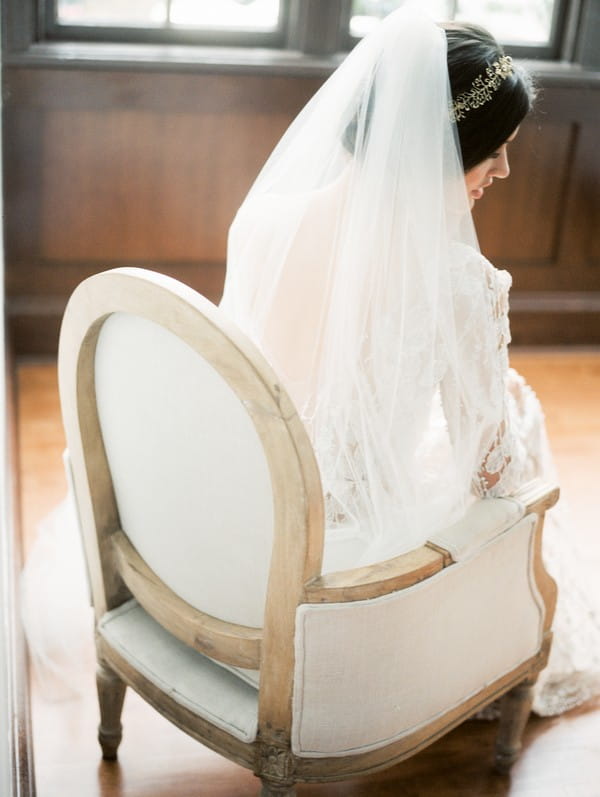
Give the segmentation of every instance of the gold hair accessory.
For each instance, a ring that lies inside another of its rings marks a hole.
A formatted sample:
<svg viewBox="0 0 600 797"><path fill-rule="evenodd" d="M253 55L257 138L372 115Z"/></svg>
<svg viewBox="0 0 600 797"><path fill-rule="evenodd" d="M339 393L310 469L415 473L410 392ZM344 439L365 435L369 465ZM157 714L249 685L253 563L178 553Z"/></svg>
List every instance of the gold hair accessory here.
<svg viewBox="0 0 600 797"><path fill-rule="evenodd" d="M507 77L513 73L513 65L511 57L504 55L487 67L484 75L480 75L473 81L471 89L461 94L450 103L450 113L452 122L464 119L469 110L478 108L490 100L493 94Z"/></svg>

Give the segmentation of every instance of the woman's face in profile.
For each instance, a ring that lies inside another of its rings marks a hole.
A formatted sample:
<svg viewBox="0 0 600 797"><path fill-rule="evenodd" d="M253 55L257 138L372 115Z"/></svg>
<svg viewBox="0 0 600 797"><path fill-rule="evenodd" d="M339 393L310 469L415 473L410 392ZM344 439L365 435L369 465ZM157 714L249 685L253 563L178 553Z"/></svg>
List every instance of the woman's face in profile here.
<svg viewBox="0 0 600 797"><path fill-rule="evenodd" d="M473 167L465 173L465 183L470 203L471 209L474 205L475 201L479 199L483 196L485 189L489 187L493 182L494 178L505 179L510 173L507 149L509 143L515 139L519 129L518 126L511 135L498 149L482 162Z"/></svg>

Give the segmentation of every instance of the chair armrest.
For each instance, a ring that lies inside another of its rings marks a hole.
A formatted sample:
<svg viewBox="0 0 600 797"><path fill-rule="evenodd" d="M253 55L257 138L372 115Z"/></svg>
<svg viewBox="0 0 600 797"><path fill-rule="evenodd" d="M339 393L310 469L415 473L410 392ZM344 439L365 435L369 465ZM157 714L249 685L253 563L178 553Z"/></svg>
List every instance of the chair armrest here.
<svg viewBox="0 0 600 797"><path fill-rule="evenodd" d="M362 567L322 575L308 582L305 588L305 600L308 603L341 602L368 599L399 590L413 585L440 571L452 561L448 553L426 544L420 547L394 558Z"/></svg>
<svg viewBox="0 0 600 797"><path fill-rule="evenodd" d="M540 479L534 479L524 484L512 497L524 506L524 516L533 512L538 514L542 514L556 504L560 495L560 488L555 485L550 485Z"/></svg>
<svg viewBox="0 0 600 797"><path fill-rule="evenodd" d="M442 546L434 542L429 542L420 547L394 558L362 567L322 575L308 582L305 587L305 602L310 603L327 603L366 600L409 587L437 573L454 561L452 554ZM487 542L528 514L535 513L541 515L558 501L559 489L537 479L523 485L510 499L521 507L517 517L513 517L504 528L494 527ZM457 530L460 524L455 524Z"/></svg>

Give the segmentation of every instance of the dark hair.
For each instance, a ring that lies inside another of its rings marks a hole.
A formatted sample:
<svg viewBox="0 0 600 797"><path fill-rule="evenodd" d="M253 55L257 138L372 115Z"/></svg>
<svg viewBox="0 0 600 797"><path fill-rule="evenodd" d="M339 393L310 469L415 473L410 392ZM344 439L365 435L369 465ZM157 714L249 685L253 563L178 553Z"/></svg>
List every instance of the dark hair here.
<svg viewBox="0 0 600 797"><path fill-rule="evenodd" d="M464 118L457 121L457 126L463 162L463 169L467 171L487 158L506 141L531 109L535 98L535 92L531 78L525 70L518 65L513 64L513 72L502 80L497 90L492 94L492 98L479 107L468 110ZM504 55L504 51L489 32L475 25L459 23L441 23L447 38L447 59L451 91L454 98L470 90L476 78L480 76L486 77L486 69Z"/></svg>
<svg viewBox="0 0 600 797"><path fill-rule="evenodd" d="M456 121L464 171L467 171L483 161L493 153L508 139L532 108L536 94L531 77L520 65L513 63L513 72L503 79L490 99L479 107L468 110L462 119ZM504 54L503 49L489 32L478 26L465 23L439 23L445 33L447 41L447 62L451 93L455 99L465 92L470 91L477 77L487 78L486 69L499 60ZM363 130L363 136L368 135L375 91L374 81L365 90L362 101L345 128L342 138L343 145L350 153L355 154L358 130Z"/></svg>

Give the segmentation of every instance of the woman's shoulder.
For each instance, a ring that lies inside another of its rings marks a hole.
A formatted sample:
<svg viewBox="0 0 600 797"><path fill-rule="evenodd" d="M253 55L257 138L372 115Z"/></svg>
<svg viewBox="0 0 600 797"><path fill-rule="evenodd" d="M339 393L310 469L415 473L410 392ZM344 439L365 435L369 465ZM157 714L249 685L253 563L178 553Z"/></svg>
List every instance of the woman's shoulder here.
<svg viewBox="0 0 600 797"><path fill-rule="evenodd" d="M512 278L509 272L503 269L498 269L474 246L463 243L454 243L451 248L450 267L454 280L459 284L474 280L486 284L490 289L500 292L508 292L512 284Z"/></svg>

